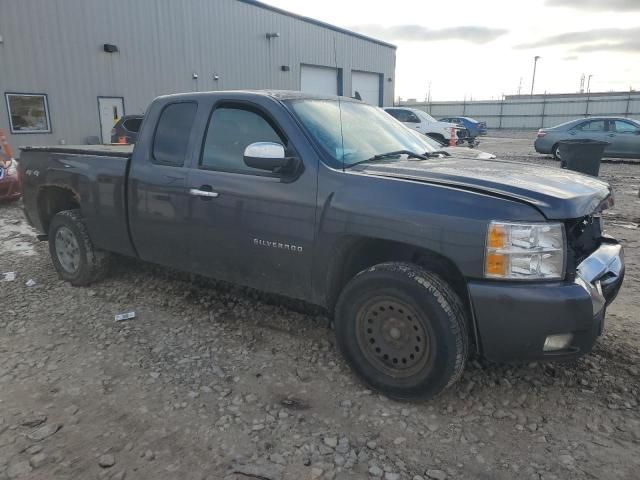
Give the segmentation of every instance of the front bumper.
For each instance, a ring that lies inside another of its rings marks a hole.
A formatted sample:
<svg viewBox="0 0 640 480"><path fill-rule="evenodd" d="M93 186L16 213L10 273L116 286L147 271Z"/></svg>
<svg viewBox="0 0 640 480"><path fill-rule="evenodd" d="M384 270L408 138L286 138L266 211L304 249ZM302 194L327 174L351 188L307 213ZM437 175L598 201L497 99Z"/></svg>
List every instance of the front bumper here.
<svg viewBox="0 0 640 480"><path fill-rule="evenodd" d="M625 271L623 249L618 243L607 241L578 266L576 278L574 282L540 283L533 284L480 281L470 282L468 286L475 319L480 351L487 358L494 361L524 361L572 358L589 352L603 329L606 306L614 300L621 286ZM543 351L546 338L551 335L562 335L570 332L574 336L568 347L562 350Z"/></svg>

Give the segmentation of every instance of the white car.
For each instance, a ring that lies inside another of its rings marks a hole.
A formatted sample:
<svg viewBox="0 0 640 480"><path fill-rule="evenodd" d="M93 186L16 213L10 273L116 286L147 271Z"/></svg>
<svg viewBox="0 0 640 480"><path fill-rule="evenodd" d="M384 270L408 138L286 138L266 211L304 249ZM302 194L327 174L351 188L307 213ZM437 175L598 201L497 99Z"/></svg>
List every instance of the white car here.
<svg viewBox="0 0 640 480"><path fill-rule="evenodd" d="M469 138L468 132L463 126L458 124L438 121L427 113L419 109L399 107L389 107L384 109L385 111L411 129L428 136L444 144L448 144L451 136L451 128L455 128L456 140L456 144L462 143Z"/></svg>

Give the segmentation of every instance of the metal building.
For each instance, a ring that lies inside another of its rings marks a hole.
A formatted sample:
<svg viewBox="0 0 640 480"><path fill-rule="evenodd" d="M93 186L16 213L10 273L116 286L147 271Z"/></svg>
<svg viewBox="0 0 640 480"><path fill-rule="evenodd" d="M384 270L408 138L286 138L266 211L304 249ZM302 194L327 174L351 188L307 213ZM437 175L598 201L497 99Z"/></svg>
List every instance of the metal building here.
<svg viewBox="0 0 640 480"><path fill-rule="evenodd" d="M236 89L288 89L355 96L356 92L364 101L381 106L393 104L396 46L252 0L21 0L17 1L1 0L0 23L0 91L4 96L0 109L0 127L8 133L10 145L106 143L110 141L110 131L117 118L124 114L142 114L152 99L159 95L179 92Z"/></svg>

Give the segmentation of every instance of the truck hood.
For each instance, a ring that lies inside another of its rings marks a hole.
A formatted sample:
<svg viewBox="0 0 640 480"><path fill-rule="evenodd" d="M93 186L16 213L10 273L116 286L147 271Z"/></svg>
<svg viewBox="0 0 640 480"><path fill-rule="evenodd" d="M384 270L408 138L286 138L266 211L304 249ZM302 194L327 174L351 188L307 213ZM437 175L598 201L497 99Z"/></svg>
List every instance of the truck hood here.
<svg viewBox="0 0 640 480"><path fill-rule="evenodd" d="M418 160L413 159L392 161L381 163L366 163L356 166L352 170L363 174L408 180L455 187L468 190L479 191L528 203L539 209L546 218L560 220L577 218L591 214L595 211L607 207L611 196L611 190L608 184L596 178L562 169L494 159L480 160L452 156L440 159Z"/></svg>

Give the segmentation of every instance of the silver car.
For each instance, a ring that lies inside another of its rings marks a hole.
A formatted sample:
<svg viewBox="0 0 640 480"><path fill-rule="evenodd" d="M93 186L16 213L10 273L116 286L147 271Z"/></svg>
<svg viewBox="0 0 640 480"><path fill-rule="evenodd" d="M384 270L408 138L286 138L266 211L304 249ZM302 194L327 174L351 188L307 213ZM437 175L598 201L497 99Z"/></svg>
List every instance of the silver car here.
<svg viewBox="0 0 640 480"><path fill-rule="evenodd" d="M640 158L640 122L632 119L620 117L589 117L575 120L549 128L539 129L534 145L535 150L539 153L550 154L560 161L559 142L563 140L574 139L590 139L604 141L610 143L605 149L604 156L611 157L625 157Z"/></svg>

